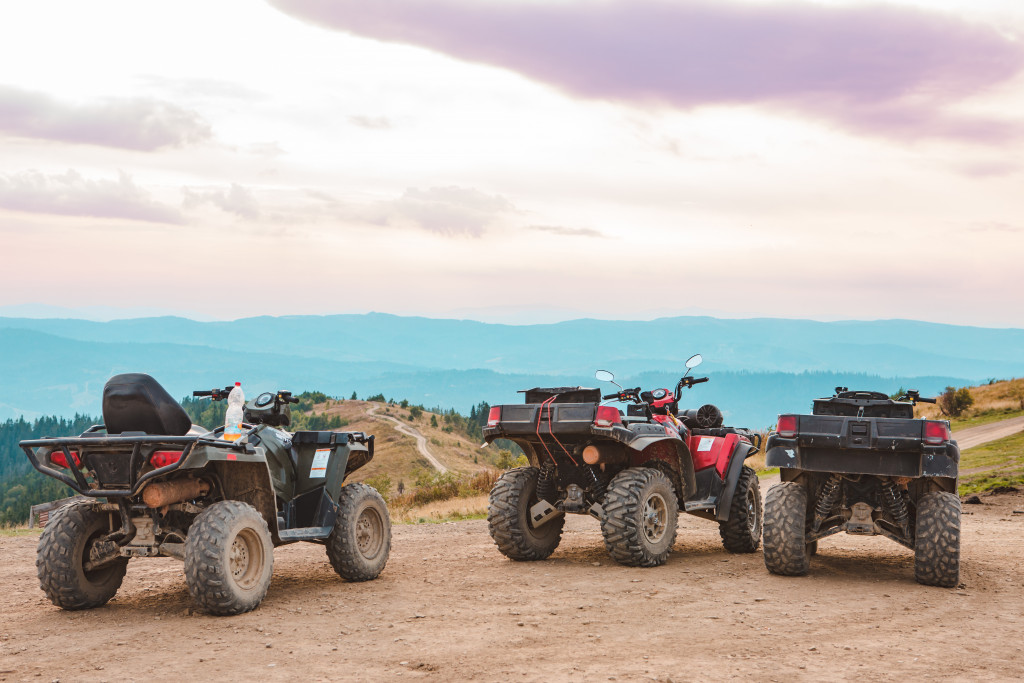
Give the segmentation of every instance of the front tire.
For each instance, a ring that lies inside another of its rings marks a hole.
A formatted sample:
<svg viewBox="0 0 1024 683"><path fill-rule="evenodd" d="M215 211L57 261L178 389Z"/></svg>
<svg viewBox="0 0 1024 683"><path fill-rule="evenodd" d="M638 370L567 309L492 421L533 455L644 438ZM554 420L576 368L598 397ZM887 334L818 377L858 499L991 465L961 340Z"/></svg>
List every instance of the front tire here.
<svg viewBox="0 0 1024 683"><path fill-rule="evenodd" d="M329 560L337 574L348 581L365 581L377 578L386 564L389 556L391 540L391 523L386 503L378 492L370 486L360 483L354 483L342 487L338 502L339 508L333 531L327 540L326 548Z"/></svg>
<svg viewBox="0 0 1024 683"><path fill-rule="evenodd" d="M807 507L808 493L806 487L796 482L782 482L772 487L767 494L764 509L764 561L767 569L772 573L787 576L797 576L806 574L809 569L810 544L805 541L806 535Z"/></svg>
<svg viewBox="0 0 1024 683"><path fill-rule="evenodd" d="M188 589L193 599L200 608L211 614L220 616L241 614L255 609L265 596L271 581L273 568L273 549L272 540L266 521L254 507L241 501L228 500L215 503L198 515L188 531L185 547L184 573Z"/></svg>
<svg viewBox="0 0 1024 683"><path fill-rule="evenodd" d="M601 526L607 551L616 562L628 566L654 567L666 562L676 539L678 517L678 502L672 484L665 474L653 468L638 467L626 469L615 476L609 485L604 499Z"/></svg>
<svg viewBox="0 0 1024 683"><path fill-rule="evenodd" d="M548 558L559 545L565 520L564 514L549 520L536 529L532 526L529 515L531 507L539 501L536 492L539 469L532 467L522 467L508 470L496 482L489 495L488 524L490 534L501 553L513 561L536 561Z"/></svg>
<svg viewBox="0 0 1024 683"><path fill-rule="evenodd" d="M755 471L749 467L743 466L730 506L729 519L718 523L723 545L730 553L752 553L760 546L763 521L763 509L758 479Z"/></svg>
<svg viewBox="0 0 1024 683"><path fill-rule="evenodd" d="M924 494L919 501L917 507L915 550L915 578L920 584L944 587L956 587L959 583L961 508L960 499L954 494L946 492L930 492Z"/></svg>
<svg viewBox="0 0 1024 683"><path fill-rule="evenodd" d="M89 609L104 605L116 594L125 576L128 558L117 558L106 566L90 571L85 571L84 564L88 560L92 543L111 532L109 514L96 510L91 502L77 501L60 508L51 518L40 537L37 552L37 572L41 588L53 604L65 610Z"/></svg>

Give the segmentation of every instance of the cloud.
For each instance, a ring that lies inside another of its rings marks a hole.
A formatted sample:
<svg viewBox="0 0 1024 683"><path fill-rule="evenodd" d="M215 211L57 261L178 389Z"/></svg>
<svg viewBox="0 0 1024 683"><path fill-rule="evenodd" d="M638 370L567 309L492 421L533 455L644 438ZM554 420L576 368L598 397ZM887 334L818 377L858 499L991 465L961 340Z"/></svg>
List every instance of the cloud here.
<svg viewBox="0 0 1024 683"><path fill-rule="evenodd" d="M189 188L183 188L184 197L183 206L187 209L195 208L205 204L210 204L217 207L226 212L234 214L241 218L252 220L259 219L261 213L259 205L251 191L239 184L232 184L229 189L200 190Z"/></svg>
<svg viewBox="0 0 1024 683"><path fill-rule="evenodd" d="M269 0L278 8L301 19L367 37L422 46L465 60L507 68L578 97L689 109L709 105L768 105L815 117L852 131L905 139L936 137L993 143L1019 134L1018 124L956 114L954 105L1016 77L1024 67L1024 43L988 27L937 12L883 4L828 6L788 0L765 5L729 0L609 0L599 3L577 0L555 3L465 0L390 0L386 2L299 0Z"/></svg>
<svg viewBox="0 0 1024 683"><path fill-rule="evenodd" d="M373 130L385 130L393 128L393 123L389 118L382 116L377 117L361 115L348 116L349 123L358 127Z"/></svg>
<svg viewBox="0 0 1024 683"><path fill-rule="evenodd" d="M144 98L100 100L89 104L73 104L56 100L42 93L0 85L0 133L7 135L144 151L152 151L166 147L177 147L204 142L212 137L210 125L196 113L164 101Z"/></svg>
<svg viewBox="0 0 1024 683"><path fill-rule="evenodd" d="M410 188L398 199L356 209L357 217L372 224L388 226L410 226L441 235L479 237L504 215L517 212L516 207L506 199L497 195L489 195L476 189L450 186L424 189Z"/></svg>
<svg viewBox="0 0 1024 683"><path fill-rule="evenodd" d="M967 232L982 233L1019 233L1024 232L1024 227L1003 222L992 221L986 222L978 222L967 227Z"/></svg>
<svg viewBox="0 0 1024 683"><path fill-rule="evenodd" d="M61 175L48 175L32 170L0 176L0 207L11 210L38 213L138 220L157 223L180 224L184 222L181 213L172 207L157 203L125 173L120 173L117 180L88 180L72 169Z"/></svg>
<svg viewBox="0 0 1024 683"><path fill-rule="evenodd" d="M608 236L603 233L589 228L573 228L560 226L544 225L533 225L528 227L529 230L541 231L563 236L575 236L604 238Z"/></svg>

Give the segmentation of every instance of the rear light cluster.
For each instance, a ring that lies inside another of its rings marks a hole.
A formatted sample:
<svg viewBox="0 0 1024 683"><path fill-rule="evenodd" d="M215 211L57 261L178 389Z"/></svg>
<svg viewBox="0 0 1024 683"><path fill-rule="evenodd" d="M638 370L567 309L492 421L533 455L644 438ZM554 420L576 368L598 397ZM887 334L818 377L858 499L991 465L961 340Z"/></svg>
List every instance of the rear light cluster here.
<svg viewBox="0 0 1024 683"><path fill-rule="evenodd" d="M154 468L158 468L167 466L175 463L179 461L182 455L182 451L155 451L151 457L150 462Z"/></svg>
<svg viewBox="0 0 1024 683"><path fill-rule="evenodd" d="M593 424L598 427L608 428L615 424L622 424L621 420L621 416L618 409L613 406L598 406L596 412L595 419Z"/></svg>
<svg viewBox="0 0 1024 683"><path fill-rule="evenodd" d="M500 422L501 418L501 410L500 406L496 406L490 408L488 416L487 425L489 427L494 427Z"/></svg>
<svg viewBox="0 0 1024 683"><path fill-rule="evenodd" d="M793 438L796 436L797 428L797 416L793 415L781 415L779 418L776 431L778 435L783 438Z"/></svg>
<svg viewBox="0 0 1024 683"><path fill-rule="evenodd" d="M63 451L56 451L51 453L50 460L52 464L64 468L68 468L68 463L66 455ZM77 467L81 465L81 461L76 451L69 451L72 460L75 466Z"/></svg>
<svg viewBox="0 0 1024 683"><path fill-rule="evenodd" d="M948 426L945 422L937 421L925 421L924 426L924 443L930 445L940 445L950 440L951 436Z"/></svg>

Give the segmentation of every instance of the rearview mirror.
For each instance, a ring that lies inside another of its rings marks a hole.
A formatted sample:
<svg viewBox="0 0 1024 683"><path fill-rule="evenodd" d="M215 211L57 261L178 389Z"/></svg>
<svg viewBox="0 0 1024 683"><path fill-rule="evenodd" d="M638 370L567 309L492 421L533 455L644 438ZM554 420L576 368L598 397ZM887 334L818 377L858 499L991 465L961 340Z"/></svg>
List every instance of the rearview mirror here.
<svg viewBox="0 0 1024 683"><path fill-rule="evenodd" d="M692 369L698 366L702 363L702 358L701 354L695 354L686 361L685 366L688 369Z"/></svg>
<svg viewBox="0 0 1024 683"><path fill-rule="evenodd" d="M610 382L614 382L614 374L606 370L598 370L595 374L596 379L600 381Z"/></svg>

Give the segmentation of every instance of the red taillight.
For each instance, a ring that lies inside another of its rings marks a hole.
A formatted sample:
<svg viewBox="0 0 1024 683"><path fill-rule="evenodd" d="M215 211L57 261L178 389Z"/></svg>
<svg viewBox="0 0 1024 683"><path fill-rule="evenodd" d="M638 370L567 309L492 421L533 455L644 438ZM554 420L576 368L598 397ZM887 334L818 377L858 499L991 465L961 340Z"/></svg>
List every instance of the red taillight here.
<svg viewBox="0 0 1024 683"><path fill-rule="evenodd" d="M178 462L182 455L182 451L157 451L153 453L150 461L154 468L159 468Z"/></svg>
<svg viewBox="0 0 1024 683"><path fill-rule="evenodd" d="M594 425L600 427L610 427L614 424L622 424L619 410L613 406L598 406L595 415Z"/></svg>
<svg viewBox="0 0 1024 683"><path fill-rule="evenodd" d="M951 437L948 426L945 422L935 421L925 421L924 432L924 443L931 445L939 445L949 441Z"/></svg>
<svg viewBox="0 0 1024 683"><path fill-rule="evenodd" d="M500 406L495 406L490 408L487 422L487 426L490 427L496 426L501 420L501 410Z"/></svg>
<svg viewBox="0 0 1024 683"><path fill-rule="evenodd" d="M795 437L797 430L797 417L794 415L781 415L779 418L776 431L779 436L783 438L791 438Z"/></svg>
<svg viewBox="0 0 1024 683"><path fill-rule="evenodd" d="M67 459L63 451L56 451L51 454L50 459L51 463L57 466L64 468L68 467ZM72 460L76 467L81 465L80 459L76 451L69 451Z"/></svg>

